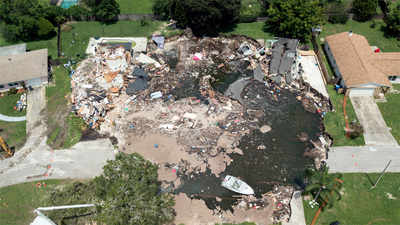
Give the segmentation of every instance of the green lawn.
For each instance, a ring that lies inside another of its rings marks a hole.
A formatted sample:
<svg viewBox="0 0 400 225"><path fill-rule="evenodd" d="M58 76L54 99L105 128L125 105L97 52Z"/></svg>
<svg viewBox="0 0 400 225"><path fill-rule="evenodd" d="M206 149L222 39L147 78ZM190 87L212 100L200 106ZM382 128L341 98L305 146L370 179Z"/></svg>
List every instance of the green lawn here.
<svg viewBox="0 0 400 225"><path fill-rule="evenodd" d="M119 2L121 14L152 14L152 7L154 3L154 0L117 0L118 4Z"/></svg>
<svg viewBox="0 0 400 225"><path fill-rule="evenodd" d="M361 136L355 139L351 139L346 137L344 127L345 129L345 122L343 112L343 103L344 95L337 94L332 85L328 85L327 88L332 103L335 110L334 112L328 112L324 118L324 124L327 132L332 136L333 140L333 146L355 146L364 145L364 141L363 136ZM356 115L352 106L350 99L348 98L346 106L346 111L348 118L349 123L352 121L357 119Z"/></svg>
<svg viewBox="0 0 400 225"><path fill-rule="evenodd" d="M344 225L396 225L400 224L400 173L391 173L385 174L375 189L371 190L370 189L372 185L370 181L375 182L379 176L379 174L359 174L344 174L343 179L344 180L342 192L343 192L342 200L338 201L334 207L330 209L327 209L321 213L316 224L319 225L328 225L334 221L338 221ZM317 210L309 207L308 201L304 201L304 207L307 224L310 224ZM393 200L388 198L390 194L397 200Z"/></svg>
<svg viewBox="0 0 400 225"><path fill-rule="evenodd" d="M23 116L26 114L26 110L24 110L20 112L14 109L14 107L22 94L20 92L19 94L15 94L11 95L6 94L6 96L0 97L0 114L6 115L9 116Z"/></svg>
<svg viewBox="0 0 400 225"><path fill-rule="evenodd" d="M385 37L384 33L381 28L384 26L384 22L381 20L376 20L376 26L373 28L371 27L372 21L364 22L358 22L353 20L349 20L346 24L327 24L323 26L323 30L321 33L320 37L323 37L337 33L350 31L351 30L357 34L364 35L368 40L370 45L380 47L383 51L387 52L400 51L400 41L398 41L394 38Z"/></svg>
<svg viewBox="0 0 400 225"><path fill-rule="evenodd" d="M54 148L68 148L77 143L81 138L82 132L85 127L83 120L70 112L71 105L68 101L68 97L71 91L70 79L66 70L61 66L53 67L54 71L55 86L50 86L46 88L47 106L47 110L48 114L47 118L48 130L48 138L47 143Z"/></svg>
<svg viewBox="0 0 400 225"><path fill-rule="evenodd" d="M274 36L270 33L264 32L263 30L264 22L254 22L250 23L240 23L236 25L232 28L227 30L228 31L223 32L223 34L233 34L246 35L253 38L258 39L272 39Z"/></svg>
<svg viewBox="0 0 400 225"><path fill-rule="evenodd" d="M399 111L400 107L400 94L387 94L386 96L387 102L385 103L378 103L378 105L387 125L387 126L392 128L391 132L393 136L394 136L398 143L400 143L400 115ZM399 91L400 91L400 84L395 84L397 85L393 85L393 88Z"/></svg>
<svg viewBox="0 0 400 225"><path fill-rule="evenodd" d="M13 147L17 150L22 147L26 140L26 121L16 122L10 122L0 121L0 136L4 138L9 147ZM13 95L9 95L0 97L0 113L9 116L23 116L27 113L25 110L21 112L16 111L13 107L14 107L21 94L15 94Z"/></svg>
<svg viewBox="0 0 400 225"><path fill-rule="evenodd" d="M35 185L39 182L34 182L19 184L11 186L0 188L0 225L25 225L30 224L33 220L35 216L33 210L38 207L43 206L46 197L54 187L72 182L71 180L47 180L40 183L46 183L46 187L42 186L40 189Z"/></svg>
<svg viewBox="0 0 400 225"><path fill-rule="evenodd" d="M150 20L147 26L141 26L139 21L120 21L110 25L103 25L98 22L79 22L71 24L72 28L71 30L62 32L62 50L67 58L72 57L76 57L77 55L84 56L88 43L90 37L124 37L128 36L137 37L143 36L148 37L161 26L161 22L151 22ZM49 55L57 59L57 37L54 37L49 40L35 41L27 43L27 48L31 50L46 48L48 47ZM9 45L15 43L7 43L0 35L0 45Z"/></svg>
<svg viewBox="0 0 400 225"><path fill-rule="evenodd" d="M7 143L9 147L15 147L15 151L22 147L26 140L26 123L25 121L17 122L10 122L0 121L0 135L4 138Z"/></svg>

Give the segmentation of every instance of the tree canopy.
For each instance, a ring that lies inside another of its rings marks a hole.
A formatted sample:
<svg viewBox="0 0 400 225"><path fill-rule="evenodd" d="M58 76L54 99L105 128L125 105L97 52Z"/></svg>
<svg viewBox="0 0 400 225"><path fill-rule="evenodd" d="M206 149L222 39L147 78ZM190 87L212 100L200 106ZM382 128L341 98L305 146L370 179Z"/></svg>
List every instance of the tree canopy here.
<svg viewBox="0 0 400 225"><path fill-rule="evenodd" d="M49 204L55 205L78 204L95 203L96 209L91 208L60 211L50 214L51 218L63 224L69 224L65 217L73 217L77 215L88 214L92 214L90 218L99 224L122 225L137 225L164 224L173 220L174 216L174 211L172 207L174 203L173 197L166 193L160 193L160 189L157 172L158 167L145 159L138 154L127 154L119 153L114 160L110 161L104 166L102 175L87 183L75 183L71 186L53 192L50 198ZM80 223L74 221L70 224L86 224L81 221Z"/></svg>
<svg viewBox="0 0 400 225"><path fill-rule="evenodd" d="M289 0L283 1L275 0L270 4L270 8L268 10L268 18L265 25L265 29L275 35L290 38L295 38L299 39L303 41L308 40L311 36L312 28L322 24L324 19L323 14L323 10L318 0Z"/></svg>
<svg viewBox="0 0 400 225"><path fill-rule="evenodd" d="M353 11L355 15L355 19L359 21L365 21L370 20L375 14L376 16L377 5L378 7L378 1L376 0L354 0L352 4L352 11Z"/></svg>
<svg viewBox="0 0 400 225"><path fill-rule="evenodd" d="M386 30L390 36L391 35L400 38L400 3L397 7L393 7L389 12L385 18L384 17L384 21L386 24Z"/></svg>
<svg viewBox="0 0 400 225"><path fill-rule="evenodd" d="M195 35L201 36L202 35L216 35L220 29L233 24L239 20L241 4L240 0L171 0L170 10L172 18L176 20L179 27L190 27Z"/></svg>

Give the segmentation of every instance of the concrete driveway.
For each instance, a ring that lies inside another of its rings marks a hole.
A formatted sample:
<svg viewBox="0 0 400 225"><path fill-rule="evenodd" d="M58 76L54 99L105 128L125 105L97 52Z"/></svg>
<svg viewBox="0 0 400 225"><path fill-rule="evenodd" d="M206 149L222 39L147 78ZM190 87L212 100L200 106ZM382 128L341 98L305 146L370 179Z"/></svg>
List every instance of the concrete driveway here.
<svg viewBox="0 0 400 225"><path fill-rule="evenodd" d="M368 96L350 96L350 98L357 116L357 117L364 129L364 137L366 145L382 145L386 146L389 145L394 146L398 146L397 142L392 135L385 122L378 107L373 98Z"/></svg>
<svg viewBox="0 0 400 225"><path fill-rule="evenodd" d="M400 172L400 147L390 146L366 146L352 147L349 146L345 147L338 147L330 148L328 155L327 164L329 167L329 172L332 173L338 172L345 173L380 173L384 168L389 161L392 160L387 172Z"/></svg>
<svg viewBox="0 0 400 225"><path fill-rule="evenodd" d="M85 142L81 142L69 149L61 150L49 150L48 146L42 144L36 149L23 157L20 155L0 161L0 187L2 187L25 182L50 179L65 179L72 178L76 179L83 178L92 178L101 174L103 166L106 164L107 160L112 160L115 158L114 149L109 139L101 139L99 140Z"/></svg>

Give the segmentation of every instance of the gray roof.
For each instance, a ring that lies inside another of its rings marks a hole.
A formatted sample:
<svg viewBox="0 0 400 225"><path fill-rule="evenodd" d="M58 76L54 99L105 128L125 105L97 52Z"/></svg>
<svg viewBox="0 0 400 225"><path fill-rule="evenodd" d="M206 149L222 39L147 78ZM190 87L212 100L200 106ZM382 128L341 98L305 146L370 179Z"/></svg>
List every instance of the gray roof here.
<svg viewBox="0 0 400 225"><path fill-rule="evenodd" d="M4 56L0 56L0 84L30 80L35 78L46 77L48 76L48 53L47 49L37 50L23 53L23 54L12 55Z"/></svg>
<svg viewBox="0 0 400 225"><path fill-rule="evenodd" d="M0 47L0 56L4 56L13 55L22 54L26 52L26 43L21 44L13 45L2 47Z"/></svg>
<svg viewBox="0 0 400 225"><path fill-rule="evenodd" d="M297 39L293 39L281 38L273 44L272 51L272 58L270 62L270 66L269 70L271 74L285 74L290 71L291 67L293 64L295 60L297 46L298 46L299 42Z"/></svg>

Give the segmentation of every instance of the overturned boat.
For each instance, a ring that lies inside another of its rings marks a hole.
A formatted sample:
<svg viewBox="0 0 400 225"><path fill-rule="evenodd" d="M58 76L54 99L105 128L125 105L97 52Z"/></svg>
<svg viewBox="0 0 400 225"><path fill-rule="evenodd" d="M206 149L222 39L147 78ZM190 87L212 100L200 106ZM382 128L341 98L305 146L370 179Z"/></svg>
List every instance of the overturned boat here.
<svg viewBox="0 0 400 225"><path fill-rule="evenodd" d="M228 175L227 175L222 182L222 186L232 191L242 194L249 195L253 195L254 193L254 191L248 184L241 180L235 177Z"/></svg>

